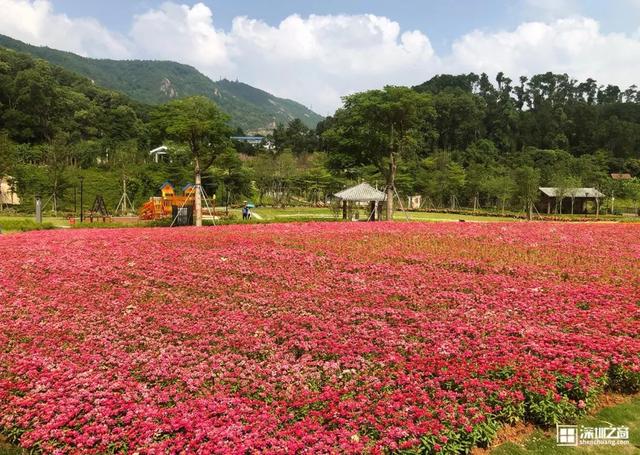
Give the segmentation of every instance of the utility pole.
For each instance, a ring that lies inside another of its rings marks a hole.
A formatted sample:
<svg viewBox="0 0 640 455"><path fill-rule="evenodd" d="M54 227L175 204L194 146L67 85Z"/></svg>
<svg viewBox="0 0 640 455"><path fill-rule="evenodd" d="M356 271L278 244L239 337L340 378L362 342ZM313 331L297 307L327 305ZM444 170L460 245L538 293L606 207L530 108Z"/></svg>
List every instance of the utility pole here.
<svg viewBox="0 0 640 455"><path fill-rule="evenodd" d="M614 193L612 190L611 199L611 213L613 216L614 212L614 206L615 200Z"/></svg>
<svg viewBox="0 0 640 455"><path fill-rule="evenodd" d="M84 177L80 175L79 179L80 183L80 220L81 224L84 220L83 205L83 183Z"/></svg>
<svg viewBox="0 0 640 455"><path fill-rule="evenodd" d="M41 197L38 193L35 197L36 198L35 207L35 215L36 223L41 224L42 224L42 204Z"/></svg>
<svg viewBox="0 0 640 455"><path fill-rule="evenodd" d="M201 228L202 224L202 213L201 209L202 205L201 198L201 175L200 166L198 161L196 161L195 184L195 202L194 206L195 214L195 225Z"/></svg>
<svg viewBox="0 0 640 455"><path fill-rule="evenodd" d="M386 216L388 222L393 220L394 199L395 189L395 184L396 164L395 160L394 137L394 125L395 124L391 123L389 166L389 174L387 187L386 191L387 195L387 199L386 203L387 207L387 212Z"/></svg>

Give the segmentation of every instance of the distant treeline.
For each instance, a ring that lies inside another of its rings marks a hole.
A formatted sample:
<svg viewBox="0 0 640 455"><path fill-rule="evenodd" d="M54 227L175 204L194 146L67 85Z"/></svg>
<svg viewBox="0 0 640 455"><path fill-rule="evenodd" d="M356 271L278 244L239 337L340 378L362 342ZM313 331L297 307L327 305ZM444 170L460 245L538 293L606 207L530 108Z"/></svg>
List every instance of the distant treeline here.
<svg viewBox="0 0 640 455"><path fill-rule="evenodd" d="M519 209L537 186L592 186L634 202L640 198L638 181L612 182L609 172L626 172L637 177L640 173L640 95L635 87L600 86L592 78L580 83L565 75L547 73L513 81L500 72L492 82L486 74L441 75L413 88L389 87L345 97L345 106L310 130L299 118L278 126L267 140L272 148L239 143L221 153L204 177L205 190L227 204L250 198L262 203L281 204L320 202L349 183L366 180L381 187L387 186L393 166L395 188L403 195L422 194L435 206L449 206L454 199L460 205ZM62 211L73 211L79 175L85 175L90 195L103 193L112 209L121 195L122 176L128 177L130 197L138 204L155 193L165 179L182 186L192 180L193 168L185 144L171 143L153 124L154 107L138 103L119 93L97 87L92 81L27 55L0 48L0 177L7 176L26 202L37 193L53 197ZM161 144L170 145L167 160L155 164L147 151Z"/></svg>

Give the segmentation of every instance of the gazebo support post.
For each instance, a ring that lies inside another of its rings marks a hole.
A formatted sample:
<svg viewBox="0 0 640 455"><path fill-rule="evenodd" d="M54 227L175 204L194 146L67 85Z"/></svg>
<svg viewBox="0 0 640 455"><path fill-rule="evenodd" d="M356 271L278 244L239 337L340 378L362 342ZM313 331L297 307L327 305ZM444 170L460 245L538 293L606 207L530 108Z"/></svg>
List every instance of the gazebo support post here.
<svg viewBox="0 0 640 455"><path fill-rule="evenodd" d="M369 212L368 221L376 221L377 202L375 201L371 201L369 204Z"/></svg>
<svg viewBox="0 0 640 455"><path fill-rule="evenodd" d="M342 202L342 214L343 220L346 220L347 218L347 202L348 201L344 200Z"/></svg>

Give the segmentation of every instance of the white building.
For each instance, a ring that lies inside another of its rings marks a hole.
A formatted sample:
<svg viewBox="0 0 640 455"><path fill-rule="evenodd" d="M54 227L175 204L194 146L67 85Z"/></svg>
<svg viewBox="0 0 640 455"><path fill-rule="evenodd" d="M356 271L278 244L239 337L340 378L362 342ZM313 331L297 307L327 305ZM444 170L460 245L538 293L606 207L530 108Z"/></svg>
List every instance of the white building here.
<svg viewBox="0 0 640 455"><path fill-rule="evenodd" d="M14 190L11 184L12 178L8 176L0 179L0 206L5 205L20 205L20 200L17 194Z"/></svg>

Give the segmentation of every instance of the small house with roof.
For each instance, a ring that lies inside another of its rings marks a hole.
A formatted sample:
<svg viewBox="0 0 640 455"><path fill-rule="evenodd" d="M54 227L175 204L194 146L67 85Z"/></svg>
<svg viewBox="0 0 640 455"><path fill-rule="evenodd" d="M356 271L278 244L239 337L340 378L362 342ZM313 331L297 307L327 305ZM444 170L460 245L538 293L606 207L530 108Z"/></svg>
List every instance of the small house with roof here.
<svg viewBox="0 0 640 455"><path fill-rule="evenodd" d="M382 210L383 206L382 202L386 200L386 194L364 182L334 194L334 197L341 201L343 219L354 219L355 210L358 206L367 207L367 221L382 220Z"/></svg>
<svg viewBox="0 0 640 455"><path fill-rule="evenodd" d="M588 213L588 203L591 203L597 214L599 213L601 200L606 196L596 189L586 187L578 188L539 187L541 195L537 210L546 212L548 214L554 213L575 214L584 214Z"/></svg>
<svg viewBox="0 0 640 455"><path fill-rule="evenodd" d="M163 157L162 160L168 155L168 149L167 147L163 145L153 149L153 150L149 151L149 154L154 162L157 163L161 161L160 157Z"/></svg>

